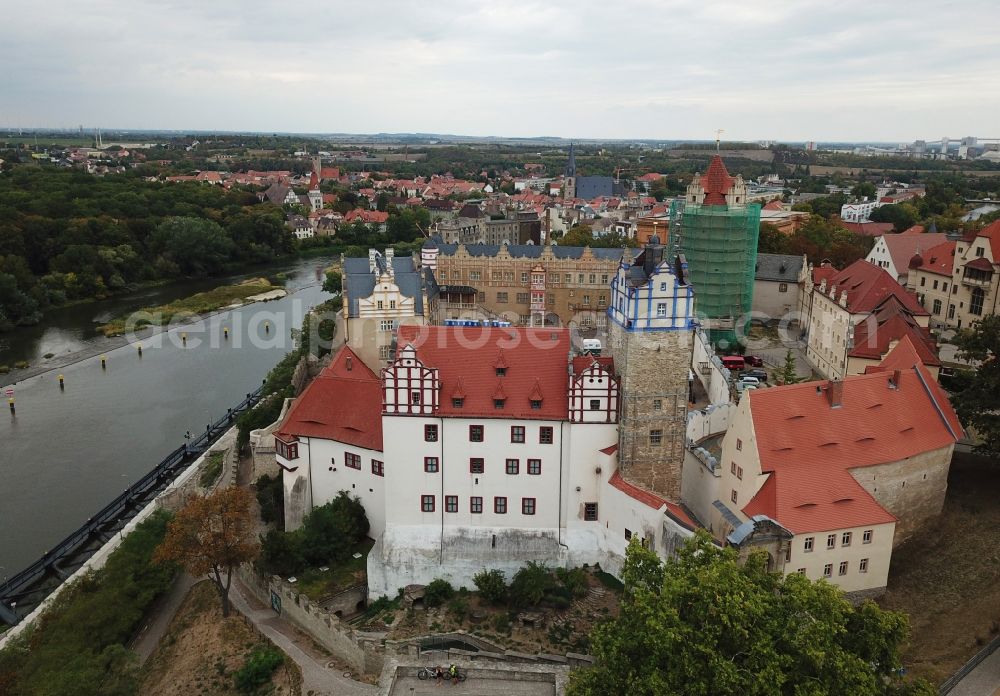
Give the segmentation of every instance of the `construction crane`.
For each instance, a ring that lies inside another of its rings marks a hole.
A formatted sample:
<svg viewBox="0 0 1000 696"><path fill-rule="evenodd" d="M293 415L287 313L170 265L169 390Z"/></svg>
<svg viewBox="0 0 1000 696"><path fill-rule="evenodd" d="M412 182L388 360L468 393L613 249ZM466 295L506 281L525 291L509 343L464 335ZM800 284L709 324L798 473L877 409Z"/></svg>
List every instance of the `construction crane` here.
<svg viewBox="0 0 1000 696"><path fill-rule="evenodd" d="M617 167L614 171L615 176L614 177L614 183L620 183L620 173L623 171L635 171L639 168L627 167Z"/></svg>

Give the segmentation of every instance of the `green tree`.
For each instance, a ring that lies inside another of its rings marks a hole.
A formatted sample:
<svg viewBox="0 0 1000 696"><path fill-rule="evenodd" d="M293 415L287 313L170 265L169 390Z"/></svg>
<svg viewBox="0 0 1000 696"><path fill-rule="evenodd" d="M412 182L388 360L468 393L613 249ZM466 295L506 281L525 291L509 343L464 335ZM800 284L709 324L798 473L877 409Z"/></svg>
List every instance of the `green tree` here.
<svg viewBox="0 0 1000 696"><path fill-rule="evenodd" d="M930 696L936 692L927 684L902 685L897 675L900 664L900 646L908 633L907 620L903 614L883 611L870 601L855 609L836 587L824 581L814 582L797 573L786 576L768 572L765 554L753 554L741 565L734 549L716 547L706 532L700 532L664 565L653 551L645 549L633 538L627 552L623 575L625 587L619 617L598 626L590 638L597 665L571 674L568 694L575 696L686 694L692 696L797 696L801 695L884 696L908 693Z"/></svg>
<svg viewBox="0 0 1000 696"><path fill-rule="evenodd" d="M503 572L497 569L485 570L485 569L474 576L473 581L480 593L483 599L493 604L501 604L506 600L507 590L506 581Z"/></svg>
<svg viewBox="0 0 1000 696"><path fill-rule="evenodd" d="M338 294L342 292L342 274L338 271L334 270L326 271L325 279L322 287L324 291L334 294Z"/></svg>
<svg viewBox="0 0 1000 696"><path fill-rule="evenodd" d="M546 593L554 587L555 581L549 569L545 565L529 561L527 565L517 571L512 579L508 592L510 603L515 608L524 608L538 606L545 597Z"/></svg>
<svg viewBox="0 0 1000 696"><path fill-rule="evenodd" d="M558 241L558 246L593 246L594 240L592 229L589 225L583 224L577 224L570 228Z"/></svg>
<svg viewBox="0 0 1000 696"><path fill-rule="evenodd" d="M959 357L978 364L971 379L955 380L958 389L951 397L952 403L962 423L974 431L980 442L978 449L993 456L1000 453L1000 357L1000 315L989 315L976 322L970 327L959 332L953 340L959 349Z"/></svg>
<svg viewBox="0 0 1000 696"><path fill-rule="evenodd" d="M851 193L854 198L860 200L865 198L872 199L874 198L877 192L876 186L872 183L863 181L853 187Z"/></svg>
<svg viewBox="0 0 1000 696"><path fill-rule="evenodd" d="M217 275L223 272L235 250L235 245L218 224L212 221L191 217L179 217L167 220L157 227L150 241L151 249L170 265L176 268L180 274L194 276Z"/></svg>
<svg viewBox="0 0 1000 696"><path fill-rule="evenodd" d="M776 374L776 378L784 384L793 384L802 381L797 375L796 370L796 361L795 356L792 350L788 348L785 358L784 363L780 371Z"/></svg>
<svg viewBox="0 0 1000 696"><path fill-rule="evenodd" d="M761 223L758 242L758 253L783 254L787 253L788 247L788 236L782 232L774 225L770 223Z"/></svg>
<svg viewBox="0 0 1000 696"><path fill-rule="evenodd" d="M870 214L869 219L874 222L892 222L896 231L902 231L916 224L919 218L919 214L916 208L907 202L896 204L884 205L874 209Z"/></svg>

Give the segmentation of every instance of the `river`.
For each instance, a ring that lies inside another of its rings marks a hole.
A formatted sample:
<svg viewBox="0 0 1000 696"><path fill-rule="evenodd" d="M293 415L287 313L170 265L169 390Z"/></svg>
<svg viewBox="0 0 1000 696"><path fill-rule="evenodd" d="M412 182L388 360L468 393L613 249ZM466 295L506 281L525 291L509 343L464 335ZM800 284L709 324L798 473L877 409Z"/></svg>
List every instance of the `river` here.
<svg viewBox="0 0 1000 696"><path fill-rule="evenodd" d="M327 259L307 259L285 267L267 268L267 274L282 271L288 276L288 297L215 314L202 321L141 338L141 358L135 342L105 351L108 366L102 370L99 353L13 384L17 415L6 412L6 395L0 422L0 580L27 566L184 442L185 432L198 433L259 384L268 371L293 347L290 330L299 328L307 310L331 296L322 290L319 270L330 263ZM98 352L113 345L95 331L98 324L112 316L175 299L230 282L236 278L192 282L147 289L133 296L75 306L49 314L42 325L0 336L0 364L20 359L44 363L44 354L53 353L52 363ZM65 375L65 389L59 389L57 374Z"/></svg>

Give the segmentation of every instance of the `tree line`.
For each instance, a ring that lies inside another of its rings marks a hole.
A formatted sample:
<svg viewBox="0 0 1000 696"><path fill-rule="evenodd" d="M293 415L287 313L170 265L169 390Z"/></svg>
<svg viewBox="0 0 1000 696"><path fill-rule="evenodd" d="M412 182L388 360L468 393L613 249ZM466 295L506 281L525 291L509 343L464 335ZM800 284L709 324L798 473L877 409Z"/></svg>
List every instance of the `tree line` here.
<svg viewBox="0 0 1000 696"><path fill-rule="evenodd" d="M231 190L195 183L161 183L148 181L134 173L99 178L80 172L27 167L19 167L0 176L0 328L37 322L45 309L78 300L104 298L142 282L219 275L246 264L263 263L295 252L294 239L287 233L281 208L259 203L255 194L246 190Z"/></svg>

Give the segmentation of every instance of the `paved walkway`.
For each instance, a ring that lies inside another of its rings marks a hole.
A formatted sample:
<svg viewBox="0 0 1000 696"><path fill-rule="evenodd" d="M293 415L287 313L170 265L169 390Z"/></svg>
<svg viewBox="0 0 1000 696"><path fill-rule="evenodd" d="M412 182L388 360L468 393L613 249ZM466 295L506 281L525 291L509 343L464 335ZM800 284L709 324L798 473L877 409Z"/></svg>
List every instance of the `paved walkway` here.
<svg viewBox="0 0 1000 696"><path fill-rule="evenodd" d="M982 662L950 691L948 696L1000 696L1000 648Z"/></svg>
<svg viewBox="0 0 1000 696"><path fill-rule="evenodd" d="M447 681L439 684L434 680L421 681L415 677L410 676L396 679L389 696L554 696L555 688L553 683L508 679L470 679L457 685Z"/></svg>
<svg viewBox="0 0 1000 696"><path fill-rule="evenodd" d="M140 664L145 663L155 650L180 606L191 588L199 580L186 573L182 573L176 578L172 587L159 601L157 606L154 610L154 615L141 630L132 647L139 657Z"/></svg>
<svg viewBox="0 0 1000 696"><path fill-rule="evenodd" d="M233 608L245 615L266 636L299 666L303 676L302 693L317 696L367 696L376 694L377 687L344 677L342 672L336 668L327 667L327 661L321 656L315 654L308 640L297 635L297 631L269 608L256 608L246 597L239 582L234 579L230 594Z"/></svg>

